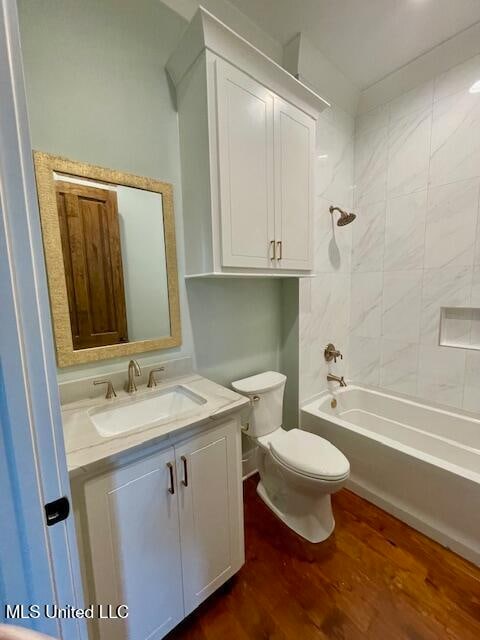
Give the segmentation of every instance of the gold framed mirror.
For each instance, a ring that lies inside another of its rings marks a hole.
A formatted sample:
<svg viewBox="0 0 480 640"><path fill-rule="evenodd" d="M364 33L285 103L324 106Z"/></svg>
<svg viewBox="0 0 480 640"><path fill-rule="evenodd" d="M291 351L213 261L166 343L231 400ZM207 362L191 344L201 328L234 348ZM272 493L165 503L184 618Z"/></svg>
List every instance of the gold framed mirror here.
<svg viewBox="0 0 480 640"><path fill-rule="evenodd" d="M163 182L35 151L34 158L40 213L58 365L62 367L181 345L181 331L172 186Z"/></svg>

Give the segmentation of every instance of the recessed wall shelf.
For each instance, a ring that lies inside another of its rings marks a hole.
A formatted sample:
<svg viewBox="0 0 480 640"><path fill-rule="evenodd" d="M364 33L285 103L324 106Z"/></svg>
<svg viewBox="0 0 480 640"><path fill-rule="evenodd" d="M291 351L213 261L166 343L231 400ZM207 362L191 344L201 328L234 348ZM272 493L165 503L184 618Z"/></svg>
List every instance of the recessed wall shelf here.
<svg viewBox="0 0 480 640"><path fill-rule="evenodd" d="M444 346L475 350L480 350L480 308L468 307L442 307L440 321L440 345Z"/></svg>

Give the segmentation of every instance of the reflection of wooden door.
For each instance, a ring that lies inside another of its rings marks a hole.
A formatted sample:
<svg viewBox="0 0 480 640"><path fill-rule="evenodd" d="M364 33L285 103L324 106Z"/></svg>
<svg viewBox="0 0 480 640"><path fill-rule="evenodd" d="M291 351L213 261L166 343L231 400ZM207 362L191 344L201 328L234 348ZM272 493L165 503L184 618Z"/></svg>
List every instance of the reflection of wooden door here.
<svg viewBox="0 0 480 640"><path fill-rule="evenodd" d="M125 297L116 193L113 191L56 180L57 201L74 350L128 342Z"/></svg>

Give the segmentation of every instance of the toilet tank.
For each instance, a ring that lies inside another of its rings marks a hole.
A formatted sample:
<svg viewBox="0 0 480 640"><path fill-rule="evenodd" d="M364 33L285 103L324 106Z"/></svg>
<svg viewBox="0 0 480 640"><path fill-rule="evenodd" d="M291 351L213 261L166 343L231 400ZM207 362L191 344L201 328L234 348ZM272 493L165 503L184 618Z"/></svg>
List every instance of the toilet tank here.
<svg viewBox="0 0 480 640"><path fill-rule="evenodd" d="M232 383L233 389L240 393L249 397L251 402L251 413L249 421L248 435L252 437L259 437L272 432L282 426L283 403L283 399L286 380L286 376L277 372L269 371L263 373L239 380Z"/></svg>

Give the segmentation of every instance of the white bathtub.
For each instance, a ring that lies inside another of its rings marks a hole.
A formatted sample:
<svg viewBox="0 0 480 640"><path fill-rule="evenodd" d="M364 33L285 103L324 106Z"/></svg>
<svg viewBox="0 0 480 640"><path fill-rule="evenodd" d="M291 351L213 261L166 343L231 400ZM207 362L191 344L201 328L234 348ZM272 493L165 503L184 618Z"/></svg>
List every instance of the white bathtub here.
<svg viewBox="0 0 480 640"><path fill-rule="evenodd" d="M303 429L318 434L332 442L349 458L351 465L350 489L480 566L480 420L471 414L428 405L393 394L358 386L350 386L335 393L337 408L331 408L332 394L328 391L301 408L301 424Z"/></svg>

